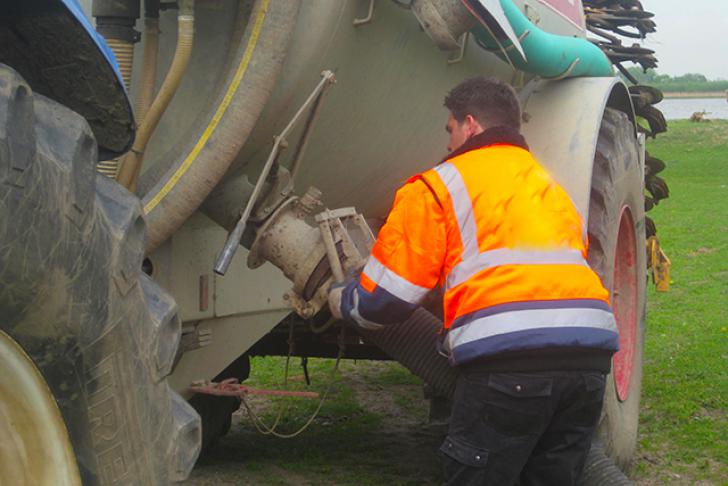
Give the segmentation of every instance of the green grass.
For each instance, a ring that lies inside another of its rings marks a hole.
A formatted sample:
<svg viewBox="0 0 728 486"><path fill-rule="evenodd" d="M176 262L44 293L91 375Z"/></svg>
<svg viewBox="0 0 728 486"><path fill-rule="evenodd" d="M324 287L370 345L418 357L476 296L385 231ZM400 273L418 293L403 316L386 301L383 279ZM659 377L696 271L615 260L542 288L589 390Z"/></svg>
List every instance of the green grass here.
<svg viewBox="0 0 728 486"><path fill-rule="evenodd" d="M342 361L333 389L310 428L295 438L281 439L258 434L246 412L233 417L235 424L230 433L216 448L214 455L201 460L192 475L190 484L253 484L262 486L301 484L347 486L388 484L406 486L438 484L440 469L434 453L442 438L423 429L427 414L420 381L395 362ZM319 401L314 399L254 399L250 401L254 409L269 425L274 422L281 404L286 405L277 432L288 433L298 430L315 410ZM324 392L328 387L334 360L309 359L310 387L306 386L298 358L291 361L289 389ZM246 384L254 388L281 389L286 358L254 358L251 364L252 374Z"/></svg>
<svg viewBox="0 0 728 486"><path fill-rule="evenodd" d="M639 445L633 475L639 485L681 484L728 484L728 427L725 419L728 408L728 122L695 123L671 122L669 132L648 143L648 150L668 163L664 175L670 186L672 195L649 214L656 222L663 247L673 262L671 292L659 293L649 288L645 367ZM221 441L211 458L203 459L193 473L191 484L320 485L406 485L439 484L441 478L437 455L441 431L426 429L427 407L419 380L395 363L345 362L333 392L310 428L297 438L284 440L258 434L245 414L236 415L232 432ZM285 358L255 358L249 386L263 388L277 388L282 381ZM316 408L316 400L290 399L279 430L286 433L297 429ZM333 360L309 360L313 391L326 390ZM269 424L275 418L280 400L258 400L255 407ZM291 388L305 389L299 359L291 359Z"/></svg>
<svg viewBox="0 0 728 486"><path fill-rule="evenodd" d="M667 169L662 174L671 188L671 196L649 213L657 225L661 243L672 262L670 293L658 293L649 288L645 367L639 445L635 477L655 479L657 484L673 483L686 484L705 481L715 484L728 484L728 237L728 122L696 123L677 121L670 123L669 132L648 143L649 153L667 162Z"/></svg>

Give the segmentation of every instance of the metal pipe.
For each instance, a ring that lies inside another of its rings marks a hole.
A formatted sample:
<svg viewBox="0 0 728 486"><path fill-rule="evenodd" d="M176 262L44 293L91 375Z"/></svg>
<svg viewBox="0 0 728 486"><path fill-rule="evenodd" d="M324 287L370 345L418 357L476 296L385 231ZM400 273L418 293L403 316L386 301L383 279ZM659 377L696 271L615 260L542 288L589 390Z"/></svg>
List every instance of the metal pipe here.
<svg viewBox="0 0 728 486"><path fill-rule="evenodd" d="M328 220L323 218L319 223L323 242L326 249L327 256L332 273L336 282L339 283L344 283L345 278L342 266L340 262L332 234L332 230Z"/></svg>
<svg viewBox="0 0 728 486"><path fill-rule="evenodd" d="M130 91L133 61L134 57L134 44L135 43L119 39L109 38L105 40L114 53L126 88L128 93Z"/></svg>
<svg viewBox="0 0 728 486"><path fill-rule="evenodd" d="M294 152L294 155L289 169L291 174L291 179L295 185L295 182L297 172L304 154L309 142L311 130L317 118L320 111L321 103L324 93L323 89L317 96L313 106L305 123L303 132Z"/></svg>
<svg viewBox="0 0 728 486"><path fill-rule="evenodd" d="M229 234L226 242L217 260L214 268L214 272L221 276L225 274L239 245L246 225L255 201L259 195L269 172L274 162L277 158L282 139L279 135L275 140L273 148L267 160L251 195L237 224Z"/></svg>
<svg viewBox="0 0 728 486"><path fill-rule="evenodd" d="M154 97L159 39L159 18L147 16L145 21L143 61L138 95L135 107L137 122L142 123Z"/></svg>
<svg viewBox="0 0 728 486"><path fill-rule="evenodd" d="M105 39L115 56L126 90L130 93L134 54L134 45L139 39L139 34L134 28L135 23L139 16L140 5L138 0L115 1L101 0L94 0L92 8L92 15L96 18L97 30ZM120 158L102 161L96 166L99 172L111 178L115 178L118 172Z"/></svg>
<svg viewBox="0 0 728 486"><path fill-rule="evenodd" d="M179 0L178 35L176 50L170 68L158 93L138 130L134 145L124 161L117 178L118 182L133 192L141 169L145 149L159 121L174 95L188 66L192 51L194 36L194 0Z"/></svg>
<svg viewBox="0 0 728 486"><path fill-rule="evenodd" d="M130 91L134 51L134 44L139 41L139 33L134 28L136 21L140 15L140 0L93 0L92 14L96 21L96 29L104 38L115 55L126 89Z"/></svg>
<svg viewBox="0 0 728 486"><path fill-rule="evenodd" d="M476 22L475 18L471 15L463 1L459 0L413 0L411 4L411 10L427 34L441 50L460 50L461 46L458 41L464 33L471 29Z"/></svg>
<svg viewBox="0 0 728 486"><path fill-rule="evenodd" d="M545 31L533 24L523 12L510 0L488 0L501 9L503 16L501 27L508 25L519 39L503 44L488 30L486 24L477 25L472 31L477 43L489 50L495 50L500 58L514 65L517 69L546 78L558 79L566 77L613 77L612 63L601 49L586 39L553 34ZM523 51L524 55L512 53L511 46ZM468 0L468 5L472 6L476 4L476 0ZM493 14L495 6L488 13Z"/></svg>
<svg viewBox="0 0 728 486"><path fill-rule="evenodd" d="M127 91L130 92L134 52L134 43L129 41L112 38L106 38L106 42L112 50L119 66L123 81ZM113 159L102 161L97 164L97 171L104 175L113 179L117 176L122 157L118 157Z"/></svg>

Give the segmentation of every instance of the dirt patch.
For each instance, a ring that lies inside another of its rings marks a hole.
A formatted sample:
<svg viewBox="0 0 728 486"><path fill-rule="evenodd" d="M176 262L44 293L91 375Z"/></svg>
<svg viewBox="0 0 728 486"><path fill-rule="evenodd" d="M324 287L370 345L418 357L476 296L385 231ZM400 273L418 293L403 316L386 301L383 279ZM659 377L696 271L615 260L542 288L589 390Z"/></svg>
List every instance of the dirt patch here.
<svg viewBox="0 0 728 486"><path fill-rule="evenodd" d="M424 398L421 384L380 384L377 379L392 364L386 363L368 362L370 363L359 363L355 372L346 372L346 380L351 387L359 403L369 411L381 415L384 427L391 426L397 428L407 428L424 424L427 416L426 412L429 402ZM398 396L412 402L412 407L404 408L401 401L397 401Z"/></svg>
<svg viewBox="0 0 728 486"><path fill-rule="evenodd" d="M637 470L633 470L630 475L636 486L660 486L668 484L678 486L725 486L725 481L716 482L709 480L695 478L705 477L705 471L718 471L723 465L711 459L704 458L695 463L676 462L668 450L656 450L650 451L640 450L635 458L634 464L638 466ZM712 413L704 409L707 415Z"/></svg>
<svg viewBox="0 0 728 486"><path fill-rule="evenodd" d="M422 484L439 484L441 471L437 451L446 433L446 426L428 423L429 400L425 399L421 384L381 384L377 382L377 375L384 372L391 363L381 363L371 362L365 364L366 369L355 373L347 373L347 380L360 404L369 411L378 415L381 419L378 429L379 440L377 446L387 450L389 454L405 468L410 469L413 477L420 477Z"/></svg>
<svg viewBox="0 0 728 486"><path fill-rule="evenodd" d="M394 485L413 486L442 484L442 471L437 451L446 433L445 427L428 425L429 401L424 398L421 384L405 373L397 370L392 363L358 362L344 365L337 395L331 397L331 404L309 429L294 439L284 440L258 434L243 409L235 413L231 432L219 442L211 455L200 460L187 484L196 486L263 485L326 485L333 486ZM704 470L719 469L721 465L703 460L698 464L677 463L665 451L641 451L635 461L637 467L630 475L638 486L685 485L709 486L717 483L694 480L699 477L705 477ZM266 398L254 397L249 401L257 413L272 415L271 403ZM307 418L299 411L295 424L290 422L281 427L284 431L294 430ZM713 418L723 412L707 408L700 409L699 415Z"/></svg>
<svg viewBox="0 0 728 486"><path fill-rule="evenodd" d="M343 486L348 485L440 485L443 477L437 451L445 433L444 426L430 426L427 422L429 401L424 398L421 384L402 372L392 373L393 363L357 362L342 367L340 392L346 394L355 406L343 408L335 403L342 397L332 397L333 409L323 410L310 429L294 439L284 440L258 434L243 408L233 415L233 425L229 434L221 439L211 454L200 460L185 485L319 485ZM270 420L275 405L265 398L252 396L248 402L257 414L266 414ZM288 423L282 429L289 430L292 424Z"/></svg>
<svg viewBox="0 0 728 486"><path fill-rule="evenodd" d="M717 251L717 250L718 249L714 248L701 247L693 251L688 252L686 256L692 257L696 257L702 255L711 254Z"/></svg>

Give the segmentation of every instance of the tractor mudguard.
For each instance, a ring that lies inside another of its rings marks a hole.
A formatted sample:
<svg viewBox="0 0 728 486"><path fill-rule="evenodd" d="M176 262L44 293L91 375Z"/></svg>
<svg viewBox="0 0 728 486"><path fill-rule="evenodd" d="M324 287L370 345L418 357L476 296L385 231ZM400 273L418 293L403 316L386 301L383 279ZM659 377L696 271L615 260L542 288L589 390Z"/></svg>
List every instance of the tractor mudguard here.
<svg viewBox="0 0 728 486"><path fill-rule="evenodd" d="M523 133L534 155L569 194L585 222L588 215L593 166L600 125L606 108L611 107L626 113L634 126L635 116L627 88L617 77L611 78L576 78L558 81L539 80L528 84L521 92L521 99L524 115ZM644 146L640 146L640 165L643 165Z"/></svg>
<svg viewBox="0 0 728 486"><path fill-rule="evenodd" d="M25 80L34 92L44 95L82 115L89 124L99 145L98 156L101 161L125 153L133 142L135 131L134 117L115 57L103 39L94 29L77 0L24 0L17 2L4 2L0 9L0 31L3 41L0 45L0 62L12 66Z"/></svg>

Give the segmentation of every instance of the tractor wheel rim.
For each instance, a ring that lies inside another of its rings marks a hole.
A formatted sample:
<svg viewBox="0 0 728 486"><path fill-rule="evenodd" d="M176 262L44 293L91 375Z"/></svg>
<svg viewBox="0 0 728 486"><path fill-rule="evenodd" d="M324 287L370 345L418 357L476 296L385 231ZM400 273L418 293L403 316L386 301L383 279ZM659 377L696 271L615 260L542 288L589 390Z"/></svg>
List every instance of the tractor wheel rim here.
<svg viewBox="0 0 728 486"><path fill-rule="evenodd" d="M630 392L631 379L634 367L637 333L638 307L637 303L638 289L637 253L634 223L630 210L625 206L622 210L620 216L615 256L613 294L612 303L619 334L620 349L613 357L613 372L617 394L620 401L626 401Z"/></svg>
<svg viewBox="0 0 728 486"><path fill-rule="evenodd" d="M52 484L62 486L80 486L81 482L77 465L66 427L55 400L40 372L22 348L6 332L0 331L0 398L0 438L0 469L3 478L10 484Z"/></svg>

